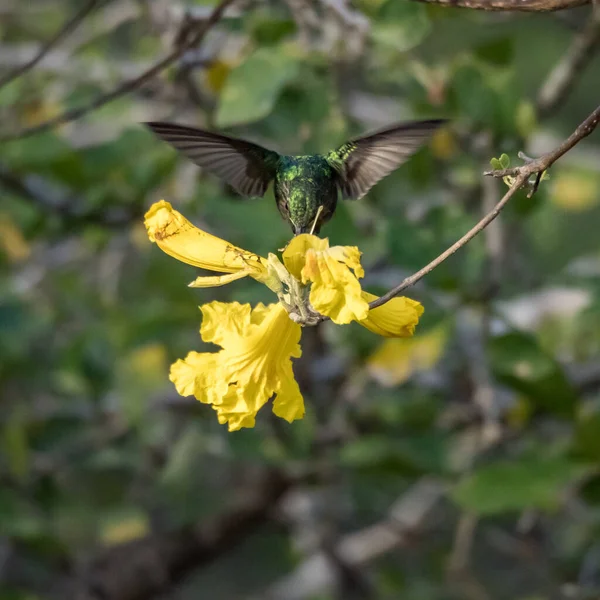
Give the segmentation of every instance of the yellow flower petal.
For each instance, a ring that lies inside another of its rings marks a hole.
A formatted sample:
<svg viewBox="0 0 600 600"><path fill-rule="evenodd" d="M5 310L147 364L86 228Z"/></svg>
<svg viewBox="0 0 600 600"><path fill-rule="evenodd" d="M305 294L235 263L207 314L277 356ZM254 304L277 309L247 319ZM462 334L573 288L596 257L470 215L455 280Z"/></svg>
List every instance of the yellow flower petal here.
<svg viewBox="0 0 600 600"><path fill-rule="evenodd" d="M322 239L314 235L306 234L301 234L292 238L282 255L284 264L287 269L294 277L300 281L302 277L301 273L305 263L306 255L307 251L311 249L318 251L328 250L329 244L328 238Z"/></svg>
<svg viewBox="0 0 600 600"><path fill-rule="evenodd" d="M214 301L200 307L203 317L200 330L200 334L203 340L224 347L232 334L236 336L243 337L246 328L250 327L252 315L252 307L248 304L241 304L237 302L227 303ZM259 314L264 305L260 304L254 309Z"/></svg>
<svg viewBox="0 0 600 600"><path fill-rule="evenodd" d="M203 314L201 333L203 340L221 345L222 350L215 353L202 353L192 352L183 360L179 360L172 366L170 377L181 395L193 395L202 402L212 404L220 423L228 423L230 431L253 426L257 411L276 393L273 409L275 413L290 422L304 416L304 403L293 374L291 359L301 355L299 344L301 327L289 319L286 311L279 303L266 306L259 304L254 310L247 304L212 302L201 307Z"/></svg>
<svg viewBox="0 0 600 600"><path fill-rule="evenodd" d="M170 380L174 383L178 393L183 396L188 396L193 395L202 402L207 403L211 403L207 395L202 393L197 395L197 390L201 390L207 386L209 382L218 384L220 382L212 382L210 378L216 367L215 355L208 353L200 353L192 351L183 359L178 360L171 366L170 375ZM223 393L228 392L226 383Z"/></svg>
<svg viewBox="0 0 600 600"><path fill-rule="evenodd" d="M198 288L219 287L248 276L248 272L244 271L240 271L236 273L230 273L225 275L209 276L199 276L192 282L187 287Z"/></svg>
<svg viewBox="0 0 600 600"><path fill-rule="evenodd" d="M398 385L409 379L414 372L430 369L438 362L441 357L448 338L448 329L444 323L426 333L410 339L386 339L367 361L368 372L383 386L393 386Z"/></svg>
<svg viewBox="0 0 600 600"><path fill-rule="evenodd" d="M236 273L243 271L261 282L266 276L266 260L255 254L236 247L221 239L197 228L180 213L172 208L171 204L162 200L151 206L145 216L145 224L150 240L156 243L164 252L185 263L208 270L227 273Z"/></svg>
<svg viewBox="0 0 600 600"><path fill-rule="evenodd" d="M309 299L313 307L317 312L330 317L335 324L346 324L354 320L360 321L366 318L369 310L367 301L363 299L361 287L356 277L344 263L340 262L328 251L317 252L311 249L306 252L306 261L302 273L302 282L312 281Z"/></svg>
<svg viewBox="0 0 600 600"><path fill-rule="evenodd" d="M273 413L277 416L284 419L290 423L297 419L304 418L305 410L303 400L298 384L291 373L284 372L282 375L276 390L277 395L273 404Z"/></svg>
<svg viewBox="0 0 600 600"><path fill-rule="evenodd" d="M360 251L355 247L337 246L329 249L329 241L310 234L303 234L293 238L283 253L283 260L287 269L293 276L304 284L311 283L310 302L316 311L331 318L336 324L344 324L366 318L368 310L367 302L361 297L361 288L357 278L364 277L364 272L360 263Z"/></svg>
<svg viewBox="0 0 600 600"><path fill-rule="evenodd" d="M357 247L343 246L336 246L329 249L328 254L340 262L346 264L349 268L353 269L356 277L359 278L364 278L364 271L361 265L360 260L361 253Z"/></svg>
<svg viewBox="0 0 600 600"><path fill-rule="evenodd" d="M396 297L385 304L379 307L369 311L367 317L359 322L366 328L379 335L386 337L408 337L412 336L420 317L424 311L423 306L418 302L406 297ZM369 303L379 297L364 291L363 290L362 297Z"/></svg>

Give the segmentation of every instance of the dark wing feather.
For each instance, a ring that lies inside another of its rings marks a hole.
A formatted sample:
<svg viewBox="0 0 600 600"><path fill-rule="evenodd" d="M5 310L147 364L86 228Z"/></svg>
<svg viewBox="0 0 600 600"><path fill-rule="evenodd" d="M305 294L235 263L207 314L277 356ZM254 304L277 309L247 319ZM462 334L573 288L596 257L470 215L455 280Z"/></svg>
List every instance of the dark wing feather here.
<svg viewBox="0 0 600 600"><path fill-rule="evenodd" d="M336 150L329 153L327 157L328 161L339 173L338 185L345 199L360 199L379 181L397 168L422 146L430 137L435 130L447 121L441 119L436 119L395 125L371 134L351 140Z"/></svg>
<svg viewBox="0 0 600 600"><path fill-rule="evenodd" d="M279 155L256 144L191 127L161 122L144 123L160 138L173 146L196 164L218 176L244 196L263 196L274 175Z"/></svg>

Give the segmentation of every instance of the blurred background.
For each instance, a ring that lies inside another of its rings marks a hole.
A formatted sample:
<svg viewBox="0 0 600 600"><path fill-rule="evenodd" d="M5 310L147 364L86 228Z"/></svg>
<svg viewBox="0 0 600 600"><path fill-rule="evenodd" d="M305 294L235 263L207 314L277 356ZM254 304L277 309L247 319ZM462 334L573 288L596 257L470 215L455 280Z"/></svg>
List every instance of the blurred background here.
<svg viewBox="0 0 600 600"><path fill-rule="evenodd" d="M382 294L441 253L492 208L507 188L503 182L481 176L503 152L518 166L518 150L535 157L554 148L597 106L600 86L599 27L591 21L591 5L549 14L489 13L396 0L237 1L197 44L195 40L214 6L192 0L2 0L0 10L0 600L69 599L350 600L354 599L461 600L600 598L600 136L597 131L560 160L531 199L521 190L494 224L406 293L426 308L415 338L386 341L354 324L340 328L328 322L302 332L303 356L293 366L307 403L306 419L289 425L262 409L254 429L229 434L209 407L177 395L168 379L169 364L191 350L216 350L199 339L200 305L215 299L255 303L273 301L272 293L251 279L208 291L186 287L200 272L172 259L148 241L142 222L149 204L164 197L198 226L263 256L285 245L291 235L269 191L264 199L245 200L154 138L139 122L160 119L218 129L287 153L328 151L354 135L400 120L446 116L451 121L427 147L358 202L340 204L334 219L321 232L334 244L356 245L362 250L366 289ZM171 65L73 121L48 128L42 124L70 110L88 106L171 54ZM38 63L11 78L68 24Z"/></svg>

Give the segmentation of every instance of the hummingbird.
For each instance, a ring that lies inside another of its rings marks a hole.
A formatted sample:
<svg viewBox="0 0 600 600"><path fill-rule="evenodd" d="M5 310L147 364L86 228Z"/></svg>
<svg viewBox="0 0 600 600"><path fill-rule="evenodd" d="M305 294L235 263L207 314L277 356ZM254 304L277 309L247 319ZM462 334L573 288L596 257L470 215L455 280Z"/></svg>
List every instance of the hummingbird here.
<svg viewBox="0 0 600 600"><path fill-rule="evenodd" d="M379 181L401 165L424 144L438 127L445 123L444 118L395 124L366 135L352 139L326 154L296 155L283 155L248 141L192 127L163 122L144 123L161 139L167 142L196 164L215 174L242 195L263 197L272 180L277 207L282 216L291 226L294 235L305 233L319 234L321 228L334 214L339 197L352 200L360 199Z"/></svg>

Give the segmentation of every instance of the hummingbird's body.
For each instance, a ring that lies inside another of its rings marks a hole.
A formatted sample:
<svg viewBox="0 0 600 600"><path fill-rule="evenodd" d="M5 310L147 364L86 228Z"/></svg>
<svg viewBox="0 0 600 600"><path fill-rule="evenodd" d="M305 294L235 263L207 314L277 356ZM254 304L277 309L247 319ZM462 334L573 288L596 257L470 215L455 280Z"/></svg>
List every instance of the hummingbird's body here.
<svg viewBox="0 0 600 600"><path fill-rule="evenodd" d="M323 155L308 155L304 156L280 156L274 178L274 193L278 209L284 218L290 222L295 233L309 232L314 225L317 232L323 224L329 220L333 214L337 205L338 189L336 182L336 172ZM322 205L322 209L317 218L318 207Z"/></svg>
<svg viewBox="0 0 600 600"><path fill-rule="evenodd" d="M156 122L145 124L158 136L171 144L194 162L217 175L244 196L263 196L270 182L274 181L274 194L279 212L290 224L295 235L302 233L319 233L321 226L331 218L335 210L339 194L346 199L358 199L364 196L372 186L399 166L426 142L429 137L444 121L437 119L396 125L350 141L324 155L289 156L280 154L253 143L198 129L174 124Z"/></svg>

